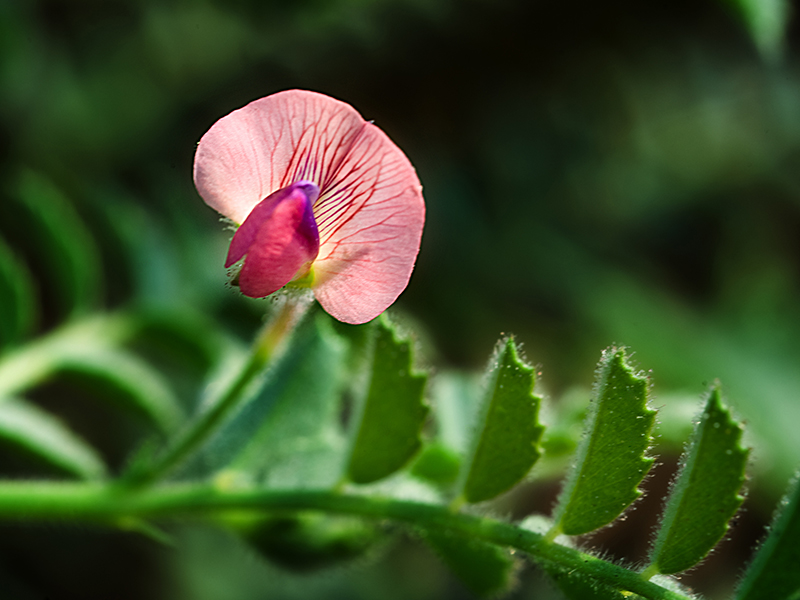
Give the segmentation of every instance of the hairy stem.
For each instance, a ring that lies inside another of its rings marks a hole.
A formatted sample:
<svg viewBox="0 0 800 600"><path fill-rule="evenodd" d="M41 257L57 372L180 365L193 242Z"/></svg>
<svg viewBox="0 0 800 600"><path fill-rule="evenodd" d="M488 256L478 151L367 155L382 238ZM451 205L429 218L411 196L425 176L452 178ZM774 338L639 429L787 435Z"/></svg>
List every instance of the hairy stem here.
<svg viewBox="0 0 800 600"><path fill-rule="evenodd" d="M149 469L133 475L127 482L137 485L149 483L166 475L186 458L204 442L247 395L253 382L262 372L281 347L310 305L308 299L297 296L287 296L280 299L280 305L255 339L251 353L236 375L222 391L219 396L205 411L200 413L155 462Z"/></svg>
<svg viewBox="0 0 800 600"><path fill-rule="evenodd" d="M408 523L423 528L447 529L463 535L527 552L536 562L544 563L563 571L575 572L652 600L689 600L684 596L666 589L644 579L637 573L568 547L548 541L540 534L498 520L450 511L446 506L380 497L340 494L335 492L311 490L277 491L249 489L243 490L223 490L208 484L168 484L139 489L121 488L112 484L78 483L1 482L0 487L0 520L69 520L118 523L136 519L184 519L192 517L206 517L230 510L280 511L293 510L312 510Z"/></svg>

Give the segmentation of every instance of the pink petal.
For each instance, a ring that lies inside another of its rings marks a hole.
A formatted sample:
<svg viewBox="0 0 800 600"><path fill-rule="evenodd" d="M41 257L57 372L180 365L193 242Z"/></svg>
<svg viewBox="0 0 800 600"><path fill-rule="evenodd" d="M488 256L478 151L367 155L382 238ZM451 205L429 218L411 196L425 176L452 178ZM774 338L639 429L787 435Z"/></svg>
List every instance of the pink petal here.
<svg viewBox="0 0 800 600"><path fill-rule="evenodd" d="M317 255L319 244L319 239L308 196L296 186L290 186L288 194L281 190L266 199L253 210L235 236L229 254L229 261L240 231L253 222L254 226L248 229L243 239L253 239L245 251L247 255L239 277L240 290L247 296L258 298L267 296L282 288L298 275L304 275ZM253 236L251 231L256 229L257 233ZM262 206L268 207L262 211Z"/></svg>
<svg viewBox="0 0 800 600"><path fill-rule="evenodd" d="M425 212L419 181L408 159L382 131L366 121L349 105L314 92L291 90L257 100L219 120L201 139L195 158L194 175L197 188L208 205L240 224L265 197L295 182L306 179L319 185L320 196L313 208L320 234L320 253L314 264L316 298L332 316L347 323L363 323L377 316L392 304L407 285L419 249ZM250 242L252 232L243 235L250 249L242 278L261 235L260 229L256 241ZM232 248L230 258L241 254L241 248Z"/></svg>
<svg viewBox="0 0 800 600"><path fill-rule="evenodd" d="M311 180L323 189L334 176L350 148L366 123L351 106L318 93L290 89L255 101L217 121L201 139L195 155L194 176L196 186L204 201L218 212L240 224L260 201L277 190L299 180Z"/></svg>
<svg viewBox="0 0 800 600"><path fill-rule="evenodd" d="M425 208L420 184L413 167L401 150L377 127L368 122L338 171L338 176L330 186L323 188L314 209L320 236L320 253L315 263L315 296L326 311L340 321L356 324L374 319L394 302L407 285L419 250L425 215Z"/></svg>

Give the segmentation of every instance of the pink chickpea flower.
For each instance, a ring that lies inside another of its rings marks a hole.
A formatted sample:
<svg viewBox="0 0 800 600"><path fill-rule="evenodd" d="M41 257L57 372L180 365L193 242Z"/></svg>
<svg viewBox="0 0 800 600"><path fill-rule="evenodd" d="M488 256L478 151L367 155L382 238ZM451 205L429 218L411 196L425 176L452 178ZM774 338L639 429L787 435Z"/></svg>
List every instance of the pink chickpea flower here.
<svg viewBox="0 0 800 600"><path fill-rule="evenodd" d="M229 267L244 258L238 281L241 292L250 297L265 297L288 285L311 287L322 308L340 321L357 325L377 317L396 300L409 281L419 248L426 213L418 176L404 153L378 128L345 103L311 91L289 90L259 99L217 121L199 142L194 161L194 182L202 198L211 207L240 226L234 234L224 266Z"/></svg>

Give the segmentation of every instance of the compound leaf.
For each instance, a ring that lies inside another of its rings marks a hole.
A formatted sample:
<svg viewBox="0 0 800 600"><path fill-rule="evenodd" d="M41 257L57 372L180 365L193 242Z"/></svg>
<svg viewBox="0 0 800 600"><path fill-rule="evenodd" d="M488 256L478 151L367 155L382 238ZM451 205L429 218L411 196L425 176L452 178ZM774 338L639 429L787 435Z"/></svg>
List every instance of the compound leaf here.
<svg viewBox="0 0 800 600"><path fill-rule="evenodd" d="M516 562L508 550L481 540L460 535L447 531L427 531L425 535L426 541L458 578L475 594L482 597L499 595L507 591L513 585Z"/></svg>
<svg viewBox="0 0 800 600"><path fill-rule="evenodd" d="M373 482L390 475L405 465L417 452L421 446L420 433L429 410L423 396L427 375L414 371L410 341L397 337L396 330L386 317L382 315L375 324L375 339L369 386L357 435L350 457L347 471L348 477L352 482L362 484Z"/></svg>
<svg viewBox="0 0 800 600"><path fill-rule="evenodd" d="M81 438L66 427L62 422L52 415L32 404L19 399L9 398L0 403L0 439L62 471L79 478L92 479L103 477L106 473L105 465L96 451Z"/></svg>
<svg viewBox="0 0 800 600"><path fill-rule="evenodd" d="M682 467L673 484L659 531L650 554L651 565L646 571L670 574L677 573L693 566L706 556L728 529L728 522L744 500L738 493L743 483L748 451L739 445L743 428L732 419L729 411L721 404L720 389L717 384L711 391L703 413L695 429L692 440L682 459Z"/></svg>
<svg viewBox="0 0 800 600"><path fill-rule="evenodd" d="M599 365L593 399L587 418L585 433L578 450L576 461L568 477L559 499L554 518L556 524L551 535L560 532L570 535L584 534L608 524L621 514L623 510L642 494L638 487L654 461L644 455L651 442L650 434L656 412L647 407L648 382L646 378L635 374L627 362L623 348L612 348L605 351Z"/></svg>
<svg viewBox="0 0 800 600"><path fill-rule="evenodd" d="M541 454L539 444L544 428L538 421L538 416L541 400L532 394L534 383L534 369L520 360L513 338L508 338L499 346L488 381L481 418L473 445L474 449L469 463L462 496L467 502L474 503L490 499L511 488L528 473Z"/></svg>
<svg viewBox="0 0 800 600"><path fill-rule="evenodd" d="M800 537L800 478L796 477L787 494L781 502L768 536L757 552L743 579L735 597L736 600L795 600L800 597L800 545L798 541Z"/></svg>

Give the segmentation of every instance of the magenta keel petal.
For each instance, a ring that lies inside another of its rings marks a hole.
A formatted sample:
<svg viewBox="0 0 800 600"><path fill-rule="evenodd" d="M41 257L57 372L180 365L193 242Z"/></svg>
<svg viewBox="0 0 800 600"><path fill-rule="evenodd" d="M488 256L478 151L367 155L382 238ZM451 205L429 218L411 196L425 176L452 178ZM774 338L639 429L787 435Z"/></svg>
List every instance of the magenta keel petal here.
<svg viewBox="0 0 800 600"><path fill-rule="evenodd" d="M262 226L271 216L276 207L290 195L298 192L305 195L309 207L313 206L319 195L319 189L314 183L306 181L301 181L281 189L271 194L257 205L250 213L234 235L226 258L225 267L229 267L240 260L245 256L256 239ZM304 226L305 230L316 239L318 246L318 234L316 225L311 211L307 210L304 218L306 222Z"/></svg>
<svg viewBox="0 0 800 600"><path fill-rule="evenodd" d="M282 288L294 278L305 274L318 254L319 238L309 195L309 188L295 184L270 196L252 211L239 230L247 227L241 237L234 236L229 253L229 260L239 254L246 254L244 265L239 276L239 285L242 293L253 298L267 296Z"/></svg>

